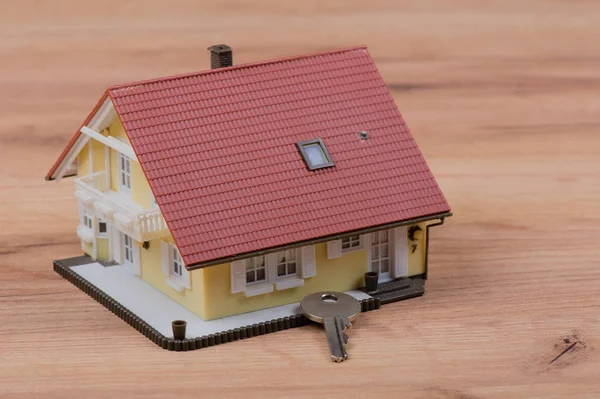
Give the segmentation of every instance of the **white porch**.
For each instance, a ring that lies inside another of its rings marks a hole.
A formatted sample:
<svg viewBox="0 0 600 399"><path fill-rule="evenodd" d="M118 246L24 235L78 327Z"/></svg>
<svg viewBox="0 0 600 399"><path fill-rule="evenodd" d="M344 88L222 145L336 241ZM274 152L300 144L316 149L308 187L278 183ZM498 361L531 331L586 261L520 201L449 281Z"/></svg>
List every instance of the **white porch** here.
<svg viewBox="0 0 600 399"><path fill-rule="evenodd" d="M149 324L166 337L172 337L171 321L176 320L187 320L187 338L193 338L216 333L288 316L292 316L300 313L299 303L295 303L215 320L206 321L191 312L121 266L104 266L99 263L96 262L78 266L72 266L72 270L107 294ZM358 299L367 299L371 296L361 291L353 290L346 292Z"/></svg>

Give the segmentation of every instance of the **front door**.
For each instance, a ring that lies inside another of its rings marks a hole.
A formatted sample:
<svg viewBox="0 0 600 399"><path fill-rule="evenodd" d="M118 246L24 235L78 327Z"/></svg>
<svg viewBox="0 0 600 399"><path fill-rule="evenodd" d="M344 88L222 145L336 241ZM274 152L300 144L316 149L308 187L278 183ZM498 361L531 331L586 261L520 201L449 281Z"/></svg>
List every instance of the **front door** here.
<svg viewBox="0 0 600 399"><path fill-rule="evenodd" d="M136 268L133 249L134 244L133 239L129 236L121 232L122 256L123 260L122 264L128 269L134 273Z"/></svg>
<svg viewBox="0 0 600 399"><path fill-rule="evenodd" d="M391 257L389 237L389 230L383 230L370 233L370 265L371 271L379 274L379 282L386 281L391 279Z"/></svg>

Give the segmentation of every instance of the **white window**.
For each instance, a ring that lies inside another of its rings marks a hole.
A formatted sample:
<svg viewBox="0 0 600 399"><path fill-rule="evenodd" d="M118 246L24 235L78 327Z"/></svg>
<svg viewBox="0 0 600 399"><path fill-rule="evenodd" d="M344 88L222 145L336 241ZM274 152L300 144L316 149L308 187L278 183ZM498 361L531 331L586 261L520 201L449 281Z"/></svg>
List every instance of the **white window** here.
<svg viewBox="0 0 600 399"><path fill-rule="evenodd" d="M107 225L106 221L98 218L97 221L97 236L102 238L103 237L107 237L108 234L107 229Z"/></svg>
<svg viewBox="0 0 600 399"><path fill-rule="evenodd" d="M176 247L171 245L170 248L171 252L170 256L170 260L171 274L177 278L183 278L184 269L184 265L182 259L178 250Z"/></svg>
<svg viewBox="0 0 600 399"><path fill-rule="evenodd" d="M129 235L123 234L123 251L124 263L128 264L134 264L133 246L134 244L133 240Z"/></svg>
<svg viewBox="0 0 600 399"><path fill-rule="evenodd" d="M92 244L94 241L93 218L93 214L88 210L82 207L80 210L80 222L77 228L77 234L80 239L89 244Z"/></svg>
<svg viewBox="0 0 600 399"><path fill-rule="evenodd" d="M140 244L135 242L135 240L130 236L124 233L116 231L116 234L121 237L120 240L120 247L117 252L115 257L116 261L118 258L122 265L131 272L137 275L141 275L140 262Z"/></svg>
<svg viewBox="0 0 600 399"><path fill-rule="evenodd" d="M267 281L267 273L265 256L259 256L254 258L249 259L246 264L246 284L248 285L260 283Z"/></svg>
<svg viewBox="0 0 600 399"><path fill-rule="evenodd" d="M247 297L269 293L275 290L283 290L303 286L305 278L313 277L316 273L315 251L314 244L300 249L292 249L231 262L231 293L244 292Z"/></svg>
<svg viewBox="0 0 600 399"><path fill-rule="evenodd" d="M119 184L120 190L126 193L131 193L131 167L129 158L120 153L119 154Z"/></svg>
<svg viewBox="0 0 600 399"><path fill-rule="evenodd" d="M341 240L341 252L349 252L355 250L361 249L362 247L361 242L360 235L354 235L349 237L343 238Z"/></svg>
<svg viewBox="0 0 600 399"><path fill-rule="evenodd" d="M384 275L389 275L390 271L390 250L388 229L371 233L370 240L371 240L370 255L370 259L371 271Z"/></svg>
<svg viewBox="0 0 600 399"><path fill-rule="evenodd" d="M166 283L172 288L179 292L182 292L184 288L191 289L191 285L190 272L186 269L181 255L178 249L175 245L161 241L162 269L163 274L166 276Z"/></svg>
<svg viewBox="0 0 600 399"><path fill-rule="evenodd" d="M279 252L276 254L277 258L277 279L279 279L297 276L298 272L297 273L296 249Z"/></svg>
<svg viewBox="0 0 600 399"><path fill-rule="evenodd" d="M85 209L83 209L82 214L82 220L81 224L85 227L91 230L92 230L93 226L93 217L89 211Z"/></svg>

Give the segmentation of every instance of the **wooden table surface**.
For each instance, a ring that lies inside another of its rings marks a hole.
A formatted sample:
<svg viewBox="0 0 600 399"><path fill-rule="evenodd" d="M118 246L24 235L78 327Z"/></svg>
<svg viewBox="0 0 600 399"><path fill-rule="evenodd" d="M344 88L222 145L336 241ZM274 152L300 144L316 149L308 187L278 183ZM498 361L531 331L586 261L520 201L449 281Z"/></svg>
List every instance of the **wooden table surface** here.
<svg viewBox="0 0 600 399"><path fill-rule="evenodd" d="M600 3L592 1L355 0L249 1L90 1L66 0L46 1L0 1L0 209L0 398L93 398L99 397L188 398L228 397L485 398L600 398ZM187 353L164 352L51 270L52 260L80 254L76 233L77 215L72 178L57 184L43 181L43 176L107 85L209 68L207 46L223 42L233 46L235 64L366 43L455 213L444 226L432 230L430 276L424 297L394 304L361 316L350 334L349 361L339 364L329 362L324 334L316 327L310 326Z"/></svg>

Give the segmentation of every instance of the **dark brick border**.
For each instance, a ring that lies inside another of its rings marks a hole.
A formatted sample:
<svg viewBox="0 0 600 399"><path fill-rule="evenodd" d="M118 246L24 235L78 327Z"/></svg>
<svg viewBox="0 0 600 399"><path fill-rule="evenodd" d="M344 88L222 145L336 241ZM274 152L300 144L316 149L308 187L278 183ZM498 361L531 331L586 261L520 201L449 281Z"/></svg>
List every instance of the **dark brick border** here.
<svg viewBox="0 0 600 399"><path fill-rule="evenodd" d="M300 314L281 318L207 335L200 337L181 340L176 340L166 337L146 322L78 274L71 270L72 266L94 262L87 256L54 261L54 271L73 284L130 325L161 348L172 351L186 351L199 349L288 329L314 323ZM381 308L381 300L374 298L360 300L362 312L374 310Z"/></svg>

